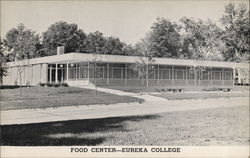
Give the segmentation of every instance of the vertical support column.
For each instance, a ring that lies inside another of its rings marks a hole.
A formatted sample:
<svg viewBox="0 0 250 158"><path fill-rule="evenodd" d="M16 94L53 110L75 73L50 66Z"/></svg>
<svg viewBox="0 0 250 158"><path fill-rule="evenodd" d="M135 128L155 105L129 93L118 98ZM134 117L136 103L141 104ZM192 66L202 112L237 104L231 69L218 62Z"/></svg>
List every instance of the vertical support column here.
<svg viewBox="0 0 250 158"><path fill-rule="evenodd" d="M157 71L158 69L157 73L158 71L157 78L157 84L159 85L160 84L159 79L160 81L160 69L158 64Z"/></svg>
<svg viewBox="0 0 250 158"><path fill-rule="evenodd" d="M61 82L64 83L64 67L65 66L61 67Z"/></svg>
<svg viewBox="0 0 250 158"><path fill-rule="evenodd" d="M222 84L224 87L224 69L222 67L221 78Z"/></svg>
<svg viewBox="0 0 250 158"><path fill-rule="evenodd" d="M200 79L202 74L201 69L200 67L199 69L199 77L198 79L199 83L199 87L200 85Z"/></svg>
<svg viewBox="0 0 250 158"><path fill-rule="evenodd" d="M68 84L69 76L69 63L67 61L66 66L66 80Z"/></svg>
<svg viewBox="0 0 250 158"><path fill-rule="evenodd" d="M242 76L241 69L239 68L237 68L238 79L238 83L236 83L241 85L242 83Z"/></svg>
<svg viewBox="0 0 250 158"><path fill-rule="evenodd" d="M23 66L23 71L24 77L23 75L24 79L24 86L26 86L26 71L25 70L27 69L25 68L29 66Z"/></svg>
<svg viewBox="0 0 250 158"><path fill-rule="evenodd" d="M78 72L78 77L80 81L81 76L80 69L81 71L80 66L80 62L79 64L78 67L79 65Z"/></svg>
<svg viewBox="0 0 250 158"><path fill-rule="evenodd" d="M56 63L55 76L55 83L58 83L58 64Z"/></svg>
<svg viewBox="0 0 250 158"><path fill-rule="evenodd" d="M33 73L34 69L33 71L33 65L31 65L31 72L32 70L31 74L32 76L31 81L31 85L34 85L34 71ZM48 73L47 74L48 76Z"/></svg>
<svg viewBox="0 0 250 158"><path fill-rule="evenodd" d="M76 81L78 77L77 70L77 63L75 63L75 79Z"/></svg>
<svg viewBox="0 0 250 158"><path fill-rule="evenodd" d="M211 80L211 85L213 85L213 75L212 66L211 68L211 78L210 76Z"/></svg>
<svg viewBox="0 0 250 158"><path fill-rule="evenodd" d="M194 85L197 86L197 73L196 66L194 66Z"/></svg>
<svg viewBox="0 0 250 158"><path fill-rule="evenodd" d="M111 67L111 79L113 79L113 67Z"/></svg>
<svg viewBox="0 0 250 158"><path fill-rule="evenodd" d="M16 69L17 71L16 72L17 84L20 84L19 69L19 66L17 66ZM13 68L14 68L14 67L13 66Z"/></svg>
<svg viewBox="0 0 250 158"><path fill-rule="evenodd" d="M171 71L172 69L172 78L171 76L172 81L172 85L174 85L174 70L173 65Z"/></svg>
<svg viewBox="0 0 250 158"><path fill-rule="evenodd" d="M236 75L235 68L233 66L233 75L232 73L233 86L235 85L235 81Z"/></svg>
<svg viewBox="0 0 250 158"><path fill-rule="evenodd" d="M90 86L90 77L89 73L90 75L90 70L89 69L90 65L88 61L88 63L87 72L88 70L87 74L88 82Z"/></svg>
<svg viewBox="0 0 250 158"><path fill-rule="evenodd" d="M107 63L107 85L109 85L109 63Z"/></svg>
<svg viewBox="0 0 250 158"><path fill-rule="evenodd" d="M50 75L49 79L49 83L52 83L52 67L50 67L49 70Z"/></svg>
<svg viewBox="0 0 250 158"><path fill-rule="evenodd" d="M119 79L123 79L123 70L121 66L120 70L121 74L121 78Z"/></svg>
<svg viewBox="0 0 250 158"><path fill-rule="evenodd" d="M125 64L125 85L127 85L127 64Z"/></svg>
<svg viewBox="0 0 250 158"><path fill-rule="evenodd" d="M103 65L102 69L103 73L102 71L102 77L104 80L105 76L105 67Z"/></svg>
<svg viewBox="0 0 250 158"><path fill-rule="evenodd" d="M186 65L186 70L185 74L186 78L186 85L188 85L188 70Z"/></svg>
<svg viewBox="0 0 250 158"><path fill-rule="evenodd" d="M146 72L146 85L148 88L149 84L149 65L147 63Z"/></svg>

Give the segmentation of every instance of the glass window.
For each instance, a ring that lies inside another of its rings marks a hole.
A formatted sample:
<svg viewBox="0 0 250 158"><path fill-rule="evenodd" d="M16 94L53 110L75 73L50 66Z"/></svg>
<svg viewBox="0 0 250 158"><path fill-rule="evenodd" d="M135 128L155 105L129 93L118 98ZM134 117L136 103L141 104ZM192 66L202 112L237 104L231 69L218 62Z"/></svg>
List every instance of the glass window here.
<svg viewBox="0 0 250 158"><path fill-rule="evenodd" d="M215 71L217 72L212 72L212 79L215 80L221 80L221 72Z"/></svg>
<svg viewBox="0 0 250 158"><path fill-rule="evenodd" d="M210 80L210 74L208 70L204 71L202 73L202 79L205 80Z"/></svg>
<svg viewBox="0 0 250 158"><path fill-rule="evenodd" d="M121 68L113 68L113 78L121 78L122 76L121 77L122 71L121 73Z"/></svg>
<svg viewBox="0 0 250 158"><path fill-rule="evenodd" d="M160 71L161 77L159 78L164 79L171 79L171 70L167 69L161 69Z"/></svg>
<svg viewBox="0 0 250 158"><path fill-rule="evenodd" d="M224 80L232 80L232 72L228 71L224 72Z"/></svg>
<svg viewBox="0 0 250 158"><path fill-rule="evenodd" d="M155 69L150 69L149 72L149 79L156 79L157 78L157 74Z"/></svg>
<svg viewBox="0 0 250 158"><path fill-rule="evenodd" d="M175 70L175 79L185 79L185 77L184 74L185 76L184 70Z"/></svg>
<svg viewBox="0 0 250 158"><path fill-rule="evenodd" d="M129 69L127 70L128 74L128 78L131 79L138 79L139 77L139 72L138 71L131 69Z"/></svg>

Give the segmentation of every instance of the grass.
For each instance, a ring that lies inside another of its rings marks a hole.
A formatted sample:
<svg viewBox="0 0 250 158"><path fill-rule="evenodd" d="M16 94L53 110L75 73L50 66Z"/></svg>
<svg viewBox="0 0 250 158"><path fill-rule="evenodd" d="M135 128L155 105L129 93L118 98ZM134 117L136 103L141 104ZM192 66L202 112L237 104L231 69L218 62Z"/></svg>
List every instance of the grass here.
<svg viewBox="0 0 250 158"><path fill-rule="evenodd" d="M26 109L35 108L59 107L64 106L88 105L95 104L111 104L129 102L143 102L143 100L137 98L126 96L120 96L97 91L97 95L95 90L85 89L81 88L67 87L57 87L59 88L51 87L22 87L22 96L19 95L19 88L15 87L10 87L8 88L4 88L0 89L0 102L1 106L0 110Z"/></svg>
<svg viewBox="0 0 250 158"><path fill-rule="evenodd" d="M240 97L248 97L249 95L249 86L235 86L232 90L232 92L224 92L220 90L216 89L212 89L200 90L193 88L194 89L189 89L183 93L181 92L170 92L168 88L164 87L160 88L161 87L138 87L140 88L134 87L115 86L111 87L106 87L109 88L124 91L128 92L137 93L148 93L151 95L160 97L165 98L171 100L193 99L198 99L217 98L221 98Z"/></svg>
<svg viewBox="0 0 250 158"><path fill-rule="evenodd" d="M203 92L210 91L217 92L221 92L220 88L216 88L203 86L204 87L187 86L189 87L183 86L178 86L174 87L168 86L150 86L148 87L144 86L104 86L102 87L113 89L129 92L138 93L144 92L148 93L157 92L167 92L171 89L185 88L184 89L184 91L196 91ZM232 86L232 91L249 91L250 86L234 86L233 88Z"/></svg>
<svg viewBox="0 0 250 158"><path fill-rule="evenodd" d="M239 97L248 97L249 95L249 93L247 91L243 93L241 92L206 92L202 91L204 92L198 92L200 93L195 92L191 92L185 93L187 92L181 93L174 93L162 92L157 94L153 93L152 95L164 98L171 100L175 100L190 99L200 99L217 98L222 98Z"/></svg>
<svg viewBox="0 0 250 158"><path fill-rule="evenodd" d="M173 112L154 115L120 117L97 119L81 120L46 123L19 125L9 125L1 127L1 141L0 145L21 146L31 146L80 145L170 145L175 146L184 145L191 146L202 145L206 146L213 145L249 145L249 118L249 107L245 106L232 107L200 110Z"/></svg>

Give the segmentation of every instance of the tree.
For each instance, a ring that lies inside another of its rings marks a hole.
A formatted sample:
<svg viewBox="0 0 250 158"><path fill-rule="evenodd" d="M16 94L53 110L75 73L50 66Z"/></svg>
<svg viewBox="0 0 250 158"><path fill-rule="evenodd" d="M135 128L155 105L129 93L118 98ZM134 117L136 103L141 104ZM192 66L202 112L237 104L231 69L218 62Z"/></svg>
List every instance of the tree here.
<svg viewBox="0 0 250 158"><path fill-rule="evenodd" d="M123 49L125 47L125 43L121 42L118 38L110 37L109 37L105 39L105 43L103 51L104 51L103 54L119 55L125 55Z"/></svg>
<svg viewBox="0 0 250 158"><path fill-rule="evenodd" d="M210 20L206 21L204 21L200 20L196 21L192 18L187 18L185 17L180 20L182 24L182 49L180 53L180 57L192 59L196 61L196 64L190 67L189 72L194 74L195 82L198 78L202 79L203 74L202 76L201 74L206 71L209 71L210 67L198 66L196 65L202 65L199 61L216 60L223 60L222 54L221 53L225 48L221 39L220 38L222 33L223 33L221 29L215 24L211 21Z"/></svg>
<svg viewBox="0 0 250 158"><path fill-rule="evenodd" d="M27 59L36 57L41 56L37 53L41 45L40 44L40 39L39 35L35 33L35 32L25 28L26 27L22 24L19 24L17 27L12 29L7 32L6 37L4 40L4 44L6 49L6 51L10 52L7 56L9 61L16 60Z"/></svg>
<svg viewBox="0 0 250 158"><path fill-rule="evenodd" d="M98 31L96 31L96 32L88 34L87 37L86 48L86 52L89 53L103 54L118 55L126 55L124 54L129 52L125 52L124 49L126 45L125 43L120 41L119 38L109 37L104 37L102 33Z"/></svg>
<svg viewBox="0 0 250 158"><path fill-rule="evenodd" d="M50 55L55 55L56 53L57 46L64 46L65 48L65 53L77 51L80 52L85 52L86 46L86 34L82 31L84 30L78 29L78 28L77 24L69 24L66 22L61 21L60 22L56 22L56 23L51 25L48 29L48 30L43 33L43 37L42 42L44 48L43 51L45 56Z"/></svg>
<svg viewBox="0 0 250 158"><path fill-rule="evenodd" d="M154 72L150 70L154 69L154 66L152 65L155 60L151 57L147 56L149 57L143 56L145 57L140 56L139 59L140 57L140 61L136 62L135 69L139 74L139 75L142 79L143 80L145 78L147 88L149 85L149 76Z"/></svg>
<svg viewBox="0 0 250 158"><path fill-rule="evenodd" d="M201 20L196 21L192 18L187 18L185 17L180 20L182 24L181 29L182 27L182 48L180 52L179 56L183 58L187 58L197 60L222 60L222 58L221 51L225 48L220 38L222 33L222 30L215 24L211 21L209 20L205 22Z"/></svg>
<svg viewBox="0 0 250 158"><path fill-rule="evenodd" d="M249 10L247 9L247 5L243 3L239 4L237 8L234 4L231 3L225 6L225 13L220 20L222 24L224 27L224 32L222 36L223 42L225 43L226 47L225 52L224 50L223 55L226 61L249 61L249 57L250 45L249 47L250 39Z"/></svg>
<svg viewBox="0 0 250 158"><path fill-rule="evenodd" d="M144 49L145 49L150 53L151 53L153 57L174 57L174 58L178 57L178 53L180 48L180 39L179 28L177 24L173 23L166 19L162 18L157 18L157 20L153 25L151 28L151 31L147 34L145 38L142 42Z"/></svg>
<svg viewBox="0 0 250 158"><path fill-rule="evenodd" d="M6 58L4 54L4 47L1 37L0 38L0 64L1 62L0 69L0 77L2 80L2 77L7 75L7 70L5 66L6 60Z"/></svg>
<svg viewBox="0 0 250 158"><path fill-rule="evenodd" d="M87 53L102 54L103 54L104 51L103 50L106 42L104 37L102 33L98 31L97 31L93 33L89 33L87 36L86 49L87 47L86 51Z"/></svg>
<svg viewBox="0 0 250 158"><path fill-rule="evenodd" d="M150 39L150 35L147 33L145 37L135 44L135 56L144 56L144 57L146 56L155 57L155 54L151 51L152 45L152 41Z"/></svg>
<svg viewBox="0 0 250 158"><path fill-rule="evenodd" d="M97 79L101 77L103 75L103 71L101 70L100 72L99 66L102 66L102 61L101 56L96 53L92 53L93 55L93 59L89 61L88 62L88 73L89 81L91 82L93 81L94 83L95 91L96 93L94 94L97 94Z"/></svg>
<svg viewBox="0 0 250 158"><path fill-rule="evenodd" d="M135 56L136 54L136 52L135 48L131 45L125 45L123 49L123 55L130 56Z"/></svg>
<svg viewBox="0 0 250 158"><path fill-rule="evenodd" d="M157 18L157 22L153 23L152 30L148 33L146 35L142 40L135 45L135 54L136 56L140 56L140 61L136 63L136 69L139 73L143 80L145 77L146 84L148 87L149 83L149 76L151 75L153 67L153 63L154 61L153 57L170 57L177 58L180 48L180 42L179 26L176 24L172 23L168 20L163 18Z"/></svg>
<svg viewBox="0 0 250 158"><path fill-rule="evenodd" d="M40 56L39 51L40 46L41 46L40 42L39 35L35 33L35 32L25 28L24 24L19 24L17 28L14 28L8 31L4 40L4 50L9 53L8 54L4 56L6 57L6 61L11 61L15 60L18 62L23 59L23 63L27 64L29 63L29 59L32 58ZM17 69L19 77L20 95L21 96L22 95L22 91L21 86L22 80L21 82L22 77L21 77L24 70L24 67L17 64Z"/></svg>
<svg viewBox="0 0 250 158"><path fill-rule="evenodd" d="M135 69L139 74L139 76L143 79L145 78L147 88L149 85L149 77L152 72L151 71L153 65L151 64L155 61L154 60L153 58L155 54L152 53L149 49L150 49L150 45L152 44L148 39L149 37L147 33L146 38L143 39L135 45L135 55L138 56L139 56L140 61L136 62Z"/></svg>

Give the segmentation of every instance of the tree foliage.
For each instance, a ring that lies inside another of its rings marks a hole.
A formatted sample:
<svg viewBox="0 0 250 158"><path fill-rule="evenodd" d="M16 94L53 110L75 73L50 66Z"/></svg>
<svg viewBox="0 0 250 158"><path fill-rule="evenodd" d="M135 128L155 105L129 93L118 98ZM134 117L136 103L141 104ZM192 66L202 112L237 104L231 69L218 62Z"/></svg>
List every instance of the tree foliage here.
<svg viewBox="0 0 250 158"><path fill-rule="evenodd" d="M178 55L180 47L180 38L179 29L178 25L166 19L162 18L157 18L157 21L152 25L151 30L141 42L137 46L138 49L139 47L139 51L145 51L140 53L144 54L149 54L154 57L178 57Z"/></svg>
<svg viewBox="0 0 250 158"><path fill-rule="evenodd" d="M194 19L185 17L180 20L182 24L182 49L180 55L179 53L179 57L184 58L204 60L222 60L222 57L221 52L224 48L224 46L220 38L222 31L219 27L209 20L205 22L201 20L195 21Z"/></svg>
<svg viewBox="0 0 250 158"><path fill-rule="evenodd" d="M96 31L96 32L88 34L87 37L86 52L88 53L103 54L103 52L105 44L105 39L102 33L98 31Z"/></svg>
<svg viewBox="0 0 250 158"><path fill-rule="evenodd" d="M129 53L125 51L128 51L128 48L124 42L121 42L119 38L111 37L104 37L102 33L98 31L94 32L87 35L87 39L86 52L89 53L103 54L118 55L125 55L126 53L130 54ZM126 50L124 49L127 48Z"/></svg>
<svg viewBox="0 0 250 158"><path fill-rule="evenodd" d="M54 55L56 54L56 50L58 46L64 46L65 48L65 53L79 51L83 50L84 47L85 49L85 44L86 36L84 32L80 29L77 28L79 27L75 24L69 24L66 22L61 21L53 24L48 28L48 30L43 33L43 38L42 40L43 48L44 55Z"/></svg>
<svg viewBox="0 0 250 158"><path fill-rule="evenodd" d="M126 44L120 41L119 38L109 37L107 38L106 39L104 49L104 54L119 55L125 55L124 48Z"/></svg>
<svg viewBox="0 0 250 158"><path fill-rule="evenodd" d="M131 45L125 45L123 48L123 55L130 56L135 56L136 54L136 49Z"/></svg>
<svg viewBox="0 0 250 158"><path fill-rule="evenodd" d="M4 67L6 62L6 58L4 54L4 47L1 37L0 38L0 77L7 75L7 69Z"/></svg>
<svg viewBox="0 0 250 158"><path fill-rule="evenodd" d="M3 49L8 51L10 53L4 55L8 58L8 61L12 61L18 59L25 59L56 54L56 50L58 46L65 46L65 53L76 52L84 53L105 54L118 55L141 56L149 58L156 57L184 58L188 59L211 60L242 61L249 61L250 38L249 11L244 3L243 3L236 7L235 5L230 3L231 4L226 5L224 15L220 18L223 28L218 27L215 23L209 20L205 21L201 20L195 20L192 18L183 17L180 21L179 25L165 18L157 18L150 30L145 37L132 46L120 41L120 39L115 37L105 37L102 33L98 31L87 34L74 23L71 24L63 21L60 21L53 24L40 36L33 31L25 28L23 24L19 24L17 28L13 28L7 32L6 36L1 45L4 45Z"/></svg>
<svg viewBox="0 0 250 158"><path fill-rule="evenodd" d="M249 11L244 3L239 4L237 8L234 4L231 3L227 5L225 7L225 12L221 19L220 20L223 25L225 30L223 34L222 33L222 38L226 46L224 51L223 54L226 61L244 61L249 60L250 45L249 47L250 39L250 30Z"/></svg>
<svg viewBox="0 0 250 158"><path fill-rule="evenodd" d="M4 40L4 44L6 49L11 53L8 54L8 58L10 61L16 59L25 59L32 58L40 56L38 52L40 45L41 47L40 42L39 35L35 33L35 32L25 28L26 27L22 24L19 24L17 28L14 28L8 31Z"/></svg>

